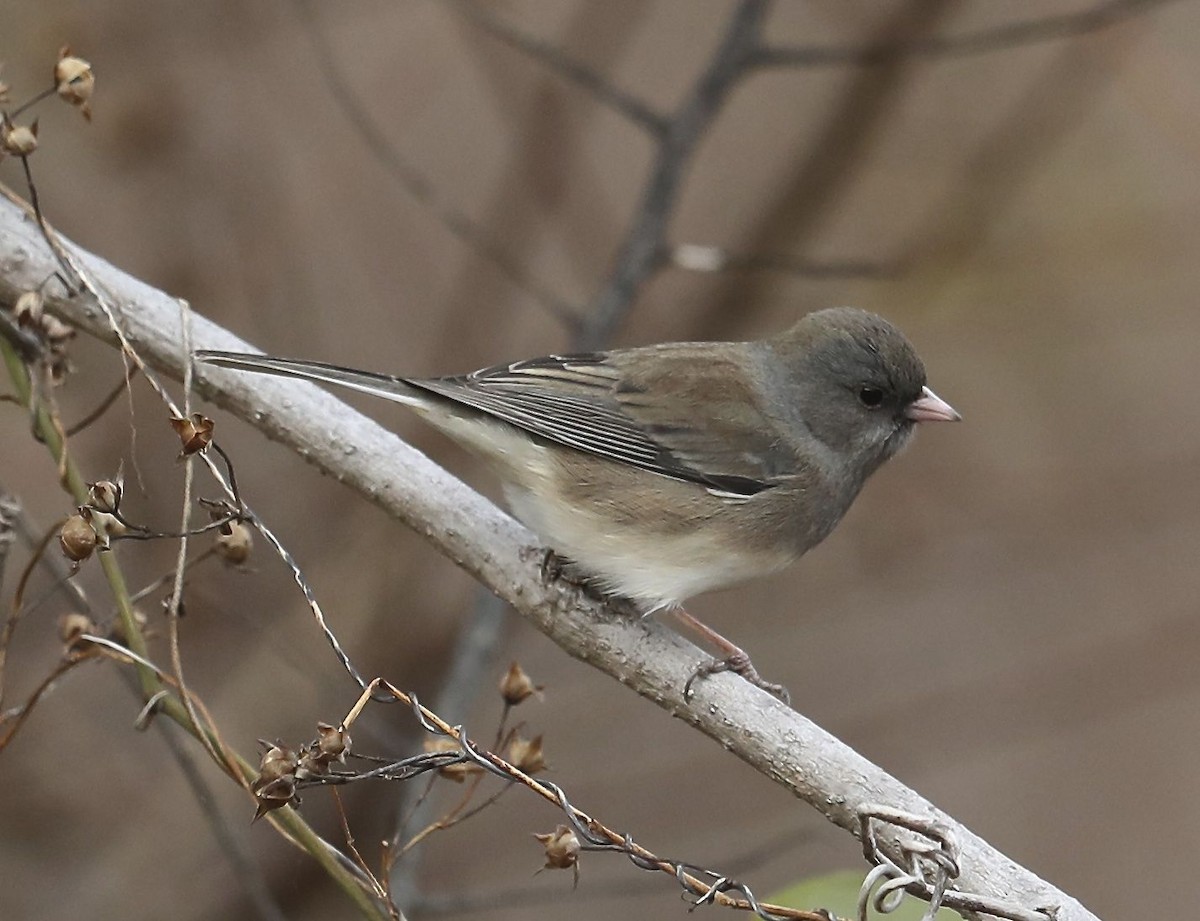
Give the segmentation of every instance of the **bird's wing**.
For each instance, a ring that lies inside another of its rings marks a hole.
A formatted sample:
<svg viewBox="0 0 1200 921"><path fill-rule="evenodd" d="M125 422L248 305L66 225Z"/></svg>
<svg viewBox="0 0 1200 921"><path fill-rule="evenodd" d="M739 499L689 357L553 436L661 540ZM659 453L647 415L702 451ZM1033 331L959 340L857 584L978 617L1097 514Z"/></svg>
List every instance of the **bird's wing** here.
<svg viewBox="0 0 1200 921"><path fill-rule="evenodd" d="M670 477L691 481L732 497L748 497L771 487L795 459L775 435L776 426L761 413L744 375L712 358L703 345L655 347L654 361L630 360L634 352L594 353L546 357L483 369L464 376L408 380L412 385L487 414L552 442ZM705 350L699 367L692 352Z"/></svg>

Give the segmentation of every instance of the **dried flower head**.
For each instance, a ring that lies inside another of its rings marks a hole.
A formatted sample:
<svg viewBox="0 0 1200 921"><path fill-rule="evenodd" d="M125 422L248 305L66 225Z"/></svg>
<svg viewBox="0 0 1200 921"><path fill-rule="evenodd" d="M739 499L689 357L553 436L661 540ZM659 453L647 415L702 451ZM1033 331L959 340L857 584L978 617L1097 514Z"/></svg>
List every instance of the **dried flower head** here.
<svg viewBox="0 0 1200 921"><path fill-rule="evenodd" d="M69 47L64 46L60 51L60 56L54 68L55 89L58 95L73 106L77 107L87 120L91 120L90 100L94 90L95 79L90 62L71 55Z"/></svg>
<svg viewBox="0 0 1200 921"><path fill-rule="evenodd" d="M242 565L249 559L253 546L252 534L250 529L244 524L240 522L229 522L220 529L215 542L215 551L220 558L233 565Z"/></svg>
<svg viewBox="0 0 1200 921"><path fill-rule="evenodd" d="M62 615L58 622L59 639L65 644L67 654L77 653L76 643L81 635L96 633L95 626L89 617L79 612L73 612Z"/></svg>
<svg viewBox="0 0 1200 921"><path fill-rule="evenodd" d="M265 750L260 762L260 773L256 784L269 782L283 776L294 773L298 762L298 756L294 751L281 743L269 743L264 740L259 740Z"/></svg>
<svg viewBox="0 0 1200 921"><path fill-rule="evenodd" d="M199 413L194 413L186 418L171 418L170 423L180 438L182 447L180 457L186 457L200 452L207 448L212 440L212 434L215 422Z"/></svg>
<svg viewBox="0 0 1200 921"><path fill-rule="evenodd" d="M574 831L568 826L558 825L553 833L545 834L535 834L534 836L544 847L546 861L542 869L564 869L571 868L574 872L576 886L578 885L579 875L578 863L581 845Z"/></svg>
<svg viewBox="0 0 1200 921"><path fill-rule="evenodd" d="M123 487L119 476L117 480L102 480L89 484L89 494L88 505L94 510L105 513L114 513L118 511L123 492Z"/></svg>
<svg viewBox="0 0 1200 921"><path fill-rule="evenodd" d="M457 783L462 783L468 776L482 772L482 768L478 765L468 761L448 763L439 769L439 775ZM458 754L462 753L462 748L455 740L447 738L432 738L424 740L423 749L428 754L452 752Z"/></svg>
<svg viewBox="0 0 1200 921"><path fill-rule="evenodd" d="M543 746L543 736L539 735L531 740L527 740L520 736L515 736L508 746L507 759L511 764L526 774L533 775L546 769Z"/></svg>
<svg viewBox="0 0 1200 921"><path fill-rule="evenodd" d="M345 728L319 722L317 726L318 736L316 743L316 747L320 757L328 762L336 761L345 764L346 756L351 747L351 738Z"/></svg>
<svg viewBox="0 0 1200 921"><path fill-rule="evenodd" d="M268 782L261 784L256 783L253 788L253 792L258 803L253 821L257 820L269 812L294 802L298 802L296 787L296 778L292 775L284 775Z"/></svg>
<svg viewBox="0 0 1200 921"><path fill-rule="evenodd" d="M38 124L36 120L30 126L16 125L5 122L3 128L0 132L0 147L5 153L23 157L32 154L37 148Z"/></svg>
<svg viewBox="0 0 1200 921"><path fill-rule="evenodd" d="M517 705L535 694L540 697L544 686L540 685L535 685L523 668L514 660L500 682L499 688L506 705L511 706Z"/></svg>

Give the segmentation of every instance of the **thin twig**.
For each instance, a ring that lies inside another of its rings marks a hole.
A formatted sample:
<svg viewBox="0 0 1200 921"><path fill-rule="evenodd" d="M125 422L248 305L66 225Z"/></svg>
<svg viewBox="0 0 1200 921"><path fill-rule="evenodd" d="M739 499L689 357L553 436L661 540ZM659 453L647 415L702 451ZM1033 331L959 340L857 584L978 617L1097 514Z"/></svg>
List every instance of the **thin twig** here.
<svg viewBox="0 0 1200 921"><path fill-rule="evenodd" d="M105 637L83 634L73 639L73 650L86 643L121 661L135 663L140 690L146 699L157 701L170 718L191 731L208 735L208 751L216 754L217 764L249 792L255 771L225 745L204 703L192 695L187 695L193 710L190 714L179 701L164 693L164 685L178 688L177 682L147 658L145 639L137 623L123 574L112 553L101 553L98 560L112 593L129 647ZM63 473L63 484L80 504L87 502L88 487L69 455L61 428L55 426L46 408L35 397L29 371L6 340L0 339L0 350L20 400L31 408L36 432ZM364 916L382 918L383 912L364 890L364 882L338 852L306 825L294 812L270 817L271 824L288 840L309 853L330 876ZM100 294L95 282L81 271L81 276L100 299L81 309L94 319L98 302L105 332L128 348L128 339L115 317L119 308ZM170 399L139 356L129 349L130 360L136 361L166 401ZM57 258L74 259L68 250L53 237L42 236ZM16 726L22 725L31 708L25 707L15 715ZM12 728L3 738L6 745L16 730ZM48 228L39 222L40 233L48 233ZM219 482L223 482L220 473L210 466ZM78 298L67 303L79 308ZM32 252L39 248L31 240ZM177 316L179 302L173 302Z"/></svg>
<svg viewBox="0 0 1200 921"><path fill-rule="evenodd" d="M394 918L399 916L392 903L385 885L373 873L357 848L339 792L335 787L331 791L345 842L351 856L359 871L369 882L376 897L387 906Z"/></svg>
<svg viewBox="0 0 1200 921"><path fill-rule="evenodd" d="M73 609L88 616L92 616L92 605L78 582L72 579L72 570L61 554L51 554L41 553L39 557L40 564L53 576L53 585L47 594L51 596L54 592L65 590L70 597L70 604ZM31 550L37 545L45 531L36 527L23 508L18 514L16 526L24 545ZM30 605L30 611L44 602L45 596Z"/></svg>
<svg viewBox="0 0 1200 921"><path fill-rule="evenodd" d="M494 672L507 620L507 604L485 588L481 588L469 614L460 629L435 701L435 709L453 719L466 719L484 684ZM416 890L421 852L413 850L414 841L410 841L400 850L398 844L410 826L428 826L434 808L429 788L421 789L414 785L403 785L397 802L392 841L398 843L393 848L389 888L394 892L410 893Z"/></svg>
<svg viewBox="0 0 1200 921"><path fill-rule="evenodd" d="M219 849L245 893L256 915L263 921L287 921L287 917L272 894L262 873L258 870L254 856L249 850L241 835L237 834L221 811L211 788L191 753L182 743L173 724L161 720L156 722L158 731L181 772L202 814L207 822Z"/></svg>
<svg viewBox="0 0 1200 921"><path fill-rule="evenodd" d="M330 625L315 593L294 557L274 533L255 515L249 515L246 519L267 541L291 573L294 581L301 591L322 634L334 652L343 668L360 688L367 686L367 682L353 662Z"/></svg>
<svg viewBox="0 0 1200 921"><path fill-rule="evenodd" d="M803 252L808 241L823 224L846 194L910 83L918 64L899 50L873 67L857 70L841 83L819 124L809 127L809 139L800 155L793 158L789 176L778 182L742 247L751 254L769 250L785 238L791 251ZM962 7L962 0L909 0L886 6L888 13L875 23L865 45L886 47L899 36L913 37L932 33L954 11ZM767 296L768 280L762 275L724 275L708 296L707 326L722 326L733 315Z"/></svg>
<svg viewBox="0 0 1200 921"><path fill-rule="evenodd" d="M175 579L176 571L174 567L170 571L144 586L130 595L131 602L136 604L168 584L172 583ZM211 546L198 555L187 561L186 568L188 572L201 563L215 556L216 552L215 546Z"/></svg>
<svg viewBox="0 0 1200 921"><path fill-rule="evenodd" d="M47 242L51 243L51 247L59 261L61 270L69 276L70 270L69 264L62 259L60 253L52 244L52 232L47 223L41 207L37 188L34 182L28 155L21 155L19 158L22 164L23 171L29 193L32 212ZM61 275L56 276L61 279L65 276Z"/></svg>
<svg viewBox="0 0 1200 921"><path fill-rule="evenodd" d="M319 25L310 0L294 0L293 4L309 37L317 67L331 96L371 154L411 197L427 208L438 222L467 247L493 265L513 284L530 297L549 314L567 324L575 313L572 307L539 283L494 241L464 211L445 201L429 179L407 160L390 141L374 116L345 78Z"/></svg>
<svg viewBox="0 0 1200 921"><path fill-rule="evenodd" d="M132 362L165 406L177 417L182 416L181 411L155 372L146 363L132 344L118 320L116 306L91 273L72 253L45 219L36 201L36 191L26 162L27 180L29 184L32 209L1 185L0 192L9 202L35 217L43 239L66 277L88 294L107 322L108 328L119 344L122 358L126 365L126 376L131 375L127 363ZM212 476L231 498L236 499L234 492L212 460L206 454L200 454ZM60 276L71 297L77 293L74 286Z"/></svg>
<svg viewBox="0 0 1200 921"><path fill-rule="evenodd" d="M133 369L131 366L126 366L123 380L114 387L95 409L73 425L66 427L66 434L69 438L84 430L103 416L129 386Z"/></svg>
<svg viewBox="0 0 1200 921"><path fill-rule="evenodd" d="M415 696L401 691L382 679L376 678L363 693L342 722L342 727L348 729L369 699L378 699L376 691L381 690L409 706L425 731L453 739L461 745L463 758L490 774L526 788L561 810L586 851L607 851L622 853L639 869L666 874L676 879L685 892L697 898L696 905L708 902L754 912L766 921L829 921L833 917L825 912L813 912L760 902L747 885L721 874L680 861L661 857L635 842L629 834L615 831L573 805L562 788L550 782L537 780L493 752L477 747L459 726L452 726L418 702ZM470 795L471 790L463 800L464 805Z"/></svg>
<svg viewBox="0 0 1200 921"><path fill-rule="evenodd" d="M756 57L755 66L770 67L870 66L888 61L897 54L914 57L955 58L1006 50L1043 42L1062 40L1100 31L1151 11L1176 0L1108 0L1081 11L1019 21L955 36L923 38L909 41L887 42L863 46L793 47L776 46L763 48Z"/></svg>
<svg viewBox="0 0 1200 921"><path fill-rule="evenodd" d="M7 617L0 632L0 708L2 708L5 691L5 676L8 651L17 626L25 610L23 604L24 594L30 579L48 545L59 532L64 522L60 520L50 527L33 548L31 557L24 566L16 586Z"/></svg>
<svg viewBox="0 0 1200 921"><path fill-rule="evenodd" d="M360 875L357 868L343 854L314 832L294 810L281 810L267 815L266 819L290 843L314 857L365 917L383 919L384 913L380 906L368 898L369 882ZM177 684L171 674L148 658L109 638L85 634L76 638L76 645L89 644L105 655L119 662L132 663L150 671L165 685L177 689ZM232 776L249 793L256 772L245 760L230 754L231 762L226 766L232 769ZM187 717L177 702L168 696L163 699L163 707L177 724L186 729L192 729ZM193 701L205 724L213 728L216 724L202 699L193 695ZM213 739L219 751L228 751L218 738Z"/></svg>
<svg viewBox="0 0 1200 921"><path fill-rule="evenodd" d="M24 703L13 711L0 714L0 727L5 727L0 737L0 754L4 751L31 715L34 709L49 691L54 688L61 677L77 665L84 661L86 657L65 657L58 662L54 668L34 689Z"/></svg>
<svg viewBox="0 0 1200 921"><path fill-rule="evenodd" d="M580 323L579 342L587 350L610 340L641 287L662 264L665 257L667 224L677 199L684 176L700 140L737 82L748 73L760 48L760 33L770 5L766 0L740 0L717 49L661 135L654 167L632 222L605 285Z"/></svg>
<svg viewBox="0 0 1200 921"><path fill-rule="evenodd" d="M474 912L491 909L500 904L510 908L561 901L562 895L558 889L522 885L497 890L493 888L478 892L457 891L444 895L434 894L421 896L413 905L413 913L423 917ZM623 899L656 891L661 887L657 880L641 877L630 879L623 877L618 881L598 880L588 875L593 884L572 894L572 902L595 902L616 899ZM746 852L728 858L730 868L739 870L756 868L767 858L777 858L786 853L786 849L808 833L802 830L789 829L762 842Z"/></svg>
<svg viewBox="0 0 1200 921"><path fill-rule="evenodd" d="M7 115L11 119L15 119L34 106L43 100L55 94L57 90L57 86L52 84L51 86L40 92Z"/></svg>
<svg viewBox="0 0 1200 921"><path fill-rule="evenodd" d="M158 377L135 349L117 317L118 307L101 285L44 220L39 217L38 224L42 237L59 265L63 266L91 296L93 304L98 307L103 318L106 332L116 339L124 361L134 363L154 392L176 417L183 417L181 411ZM224 476L206 450L199 455L213 477L235 504L241 517L255 526L292 572L321 630L348 672L362 688L364 681L330 628L315 594L308 585L294 559L275 535L253 511L242 502L237 492L232 463L215 441L210 445L225 462L227 472ZM29 208L6 188L0 186L0 194L21 211L29 213ZM122 610L127 629L137 631L129 612ZM77 302L73 300L59 304L60 309L70 305L77 308ZM64 449L58 455L61 464L67 462ZM82 309L89 318L94 317L94 311ZM179 302L173 299L177 311Z"/></svg>
<svg viewBox="0 0 1200 921"><path fill-rule="evenodd" d="M186 568L192 505L192 494L194 471L193 456L189 455L183 458L184 466L180 534L171 592L167 607L169 652L181 701L190 720L193 733L205 748L214 762L232 765L228 752L218 752L212 736L213 726L201 724L184 676L179 638L179 626L184 579ZM190 309L186 301L180 300L179 305L181 359L183 367L183 417L191 416L191 392L193 365L191 358L192 342Z"/></svg>
<svg viewBox="0 0 1200 921"><path fill-rule="evenodd" d="M669 126L667 117L651 108L648 104L613 84L605 77L581 62L570 57L554 44L544 41L515 28L474 0L453 0L451 5L470 22L490 35L544 65L547 69L584 90L600 103L607 106L657 137L663 135Z"/></svg>

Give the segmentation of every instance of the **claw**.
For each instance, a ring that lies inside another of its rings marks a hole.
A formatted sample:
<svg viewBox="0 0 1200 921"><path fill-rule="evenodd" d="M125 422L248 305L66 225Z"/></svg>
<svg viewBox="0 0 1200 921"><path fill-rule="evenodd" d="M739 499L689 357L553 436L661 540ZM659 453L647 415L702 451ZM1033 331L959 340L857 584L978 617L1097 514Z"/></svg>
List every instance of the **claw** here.
<svg viewBox="0 0 1200 921"><path fill-rule="evenodd" d="M784 686L764 680L744 652L740 651L722 659L714 659L697 667L690 676L684 687L684 697L689 700L693 694L693 685L696 680L727 671L738 674L751 684L763 690L790 706L790 694Z"/></svg>

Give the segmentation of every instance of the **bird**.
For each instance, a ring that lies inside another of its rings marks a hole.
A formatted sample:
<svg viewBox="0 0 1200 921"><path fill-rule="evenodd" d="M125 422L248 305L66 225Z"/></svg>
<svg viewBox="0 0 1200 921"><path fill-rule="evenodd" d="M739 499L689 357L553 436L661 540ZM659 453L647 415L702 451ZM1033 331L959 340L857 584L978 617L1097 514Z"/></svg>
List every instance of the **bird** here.
<svg viewBox="0 0 1200 921"><path fill-rule="evenodd" d="M729 669L785 700L786 690L760 677L744 650L687 613L682 604L694 595L770 575L792 563L831 534L871 474L908 444L918 423L961 420L960 414L928 388L924 365L907 338L889 321L865 310L839 306L806 314L789 328L767 339L737 342L680 342L525 359L452 376L404 378L319 362L227 351L197 350L198 362L336 385L409 405L430 424L484 459L498 475L509 508L554 554L602 595L623 597L643 613L664 610L719 651L720 657L696 669L685 690L689 696L694 679Z"/></svg>

